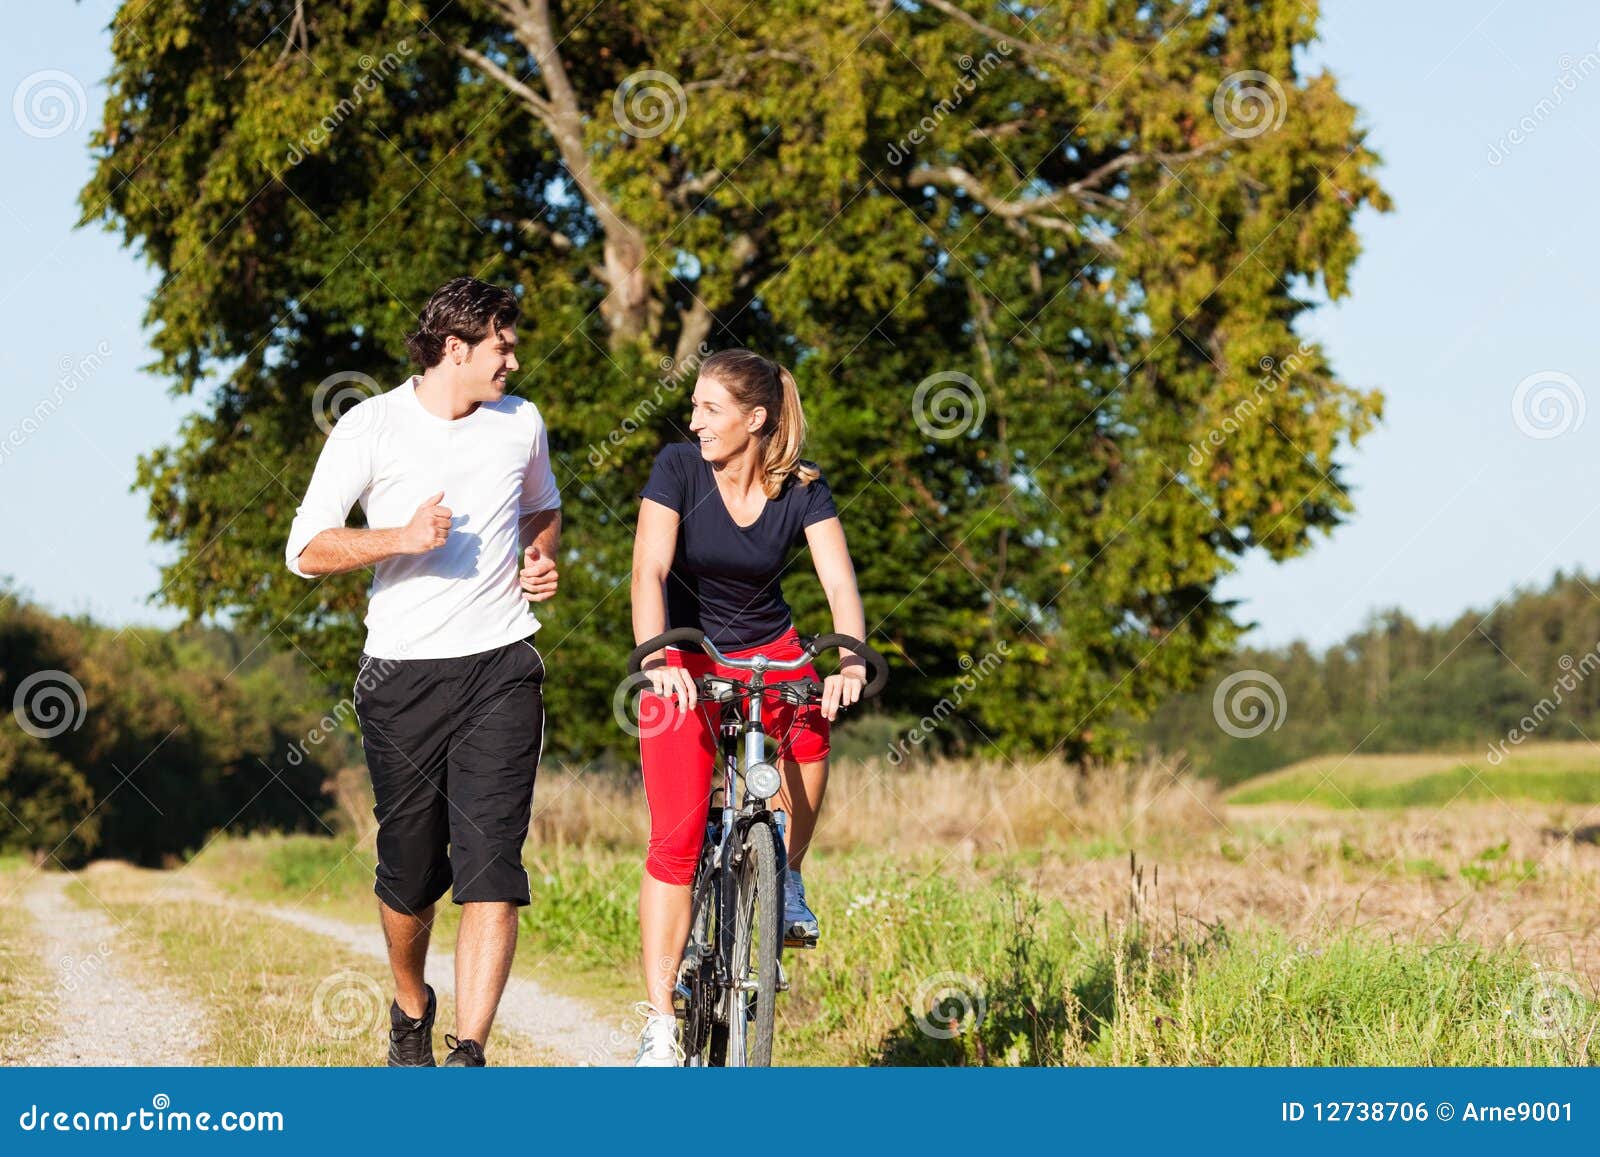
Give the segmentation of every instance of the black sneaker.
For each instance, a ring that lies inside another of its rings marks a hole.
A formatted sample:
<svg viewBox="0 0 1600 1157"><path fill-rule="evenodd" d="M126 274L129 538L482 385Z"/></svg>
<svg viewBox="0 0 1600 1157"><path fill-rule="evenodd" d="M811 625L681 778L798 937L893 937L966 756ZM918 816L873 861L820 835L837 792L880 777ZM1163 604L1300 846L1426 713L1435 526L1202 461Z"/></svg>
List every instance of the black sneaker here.
<svg viewBox="0 0 1600 1157"><path fill-rule="evenodd" d="M445 1042L450 1051L442 1067L485 1067L486 1063L483 1048L478 1042L471 1040L461 1040L446 1033Z"/></svg>
<svg viewBox="0 0 1600 1157"><path fill-rule="evenodd" d="M390 1042L387 1060L388 1067L436 1067L432 1046L432 1032L436 1010L436 996L431 986L427 986L427 1006L423 1017L414 1019L406 1015L394 1001L391 1005L391 1017Z"/></svg>

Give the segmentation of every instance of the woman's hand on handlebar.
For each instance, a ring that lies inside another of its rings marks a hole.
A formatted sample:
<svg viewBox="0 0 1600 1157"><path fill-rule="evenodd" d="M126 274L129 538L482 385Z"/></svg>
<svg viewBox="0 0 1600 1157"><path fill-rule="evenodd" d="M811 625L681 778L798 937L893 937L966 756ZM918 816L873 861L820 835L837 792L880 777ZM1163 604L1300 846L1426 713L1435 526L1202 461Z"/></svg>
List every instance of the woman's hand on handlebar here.
<svg viewBox="0 0 1600 1157"><path fill-rule="evenodd" d="M823 682L820 704L823 717L832 722L841 708L852 706L860 700L862 691L867 682L865 665L858 660L845 667L838 673L827 676Z"/></svg>
<svg viewBox="0 0 1600 1157"><path fill-rule="evenodd" d="M693 710L697 701L697 691L694 678L686 667L668 665L662 650L644 661L640 668L648 679L655 694L670 701L675 700L683 711Z"/></svg>

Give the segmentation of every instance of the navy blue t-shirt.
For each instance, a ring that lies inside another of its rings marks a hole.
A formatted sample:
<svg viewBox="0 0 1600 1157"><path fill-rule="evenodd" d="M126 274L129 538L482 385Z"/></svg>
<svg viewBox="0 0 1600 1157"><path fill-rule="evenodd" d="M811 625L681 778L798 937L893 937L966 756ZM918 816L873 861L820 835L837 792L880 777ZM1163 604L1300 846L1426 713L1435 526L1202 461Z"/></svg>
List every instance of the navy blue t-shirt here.
<svg viewBox="0 0 1600 1157"><path fill-rule="evenodd" d="M793 620L781 590L780 575L794 549L803 541L806 526L838 515L828 485L822 478L803 485L791 474L777 498L768 500L754 523L742 528L733 519L717 487L711 465L704 460L697 445L680 443L667 445L656 458L650 477L639 495L676 511L680 517L676 550L666 586L668 628L698 627L723 651L761 646L785 634Z"/></svg>

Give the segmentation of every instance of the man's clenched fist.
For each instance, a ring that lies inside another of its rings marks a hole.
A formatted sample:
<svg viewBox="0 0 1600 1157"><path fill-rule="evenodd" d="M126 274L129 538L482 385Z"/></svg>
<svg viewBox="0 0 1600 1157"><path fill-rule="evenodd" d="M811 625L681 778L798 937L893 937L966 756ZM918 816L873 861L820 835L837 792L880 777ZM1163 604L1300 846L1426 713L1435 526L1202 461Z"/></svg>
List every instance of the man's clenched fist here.
<svg viewBox="0 0 1600 1157"><path fill-rule="evenodd" d="M406 542L406 553L415 554L426 553L444 544L448 536L453 515L451 510L439 504L445 492L439 492L421 504L405 528Z"/></svg>
<svg viewBox="0 0 1600 1157"><path fill-rule="evenodd" d="M531 545L524 551L522 568L520 572L520 583L528 599L535 602L547 600L556 593L559 575L554 560L543 556L537 545Z"/></svg>

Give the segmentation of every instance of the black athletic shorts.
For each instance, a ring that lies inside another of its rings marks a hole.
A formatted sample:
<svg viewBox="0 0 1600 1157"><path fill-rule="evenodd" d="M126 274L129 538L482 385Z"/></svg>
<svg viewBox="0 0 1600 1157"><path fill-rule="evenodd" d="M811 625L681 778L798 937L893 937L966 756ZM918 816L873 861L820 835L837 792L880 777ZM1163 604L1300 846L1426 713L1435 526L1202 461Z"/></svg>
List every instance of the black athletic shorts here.
<svg viewBox="0 0 1600 1157"><path fill-rule="evenodd" d="M452 658L399 660L360 656L354 700L375 797L378 826L375 894L397 912L416 913L451 890L454 903L496 901L529 904L529 881L520 856L528 831L537 765L542 752L544 664L530 637L481 653Z"/></svg>

